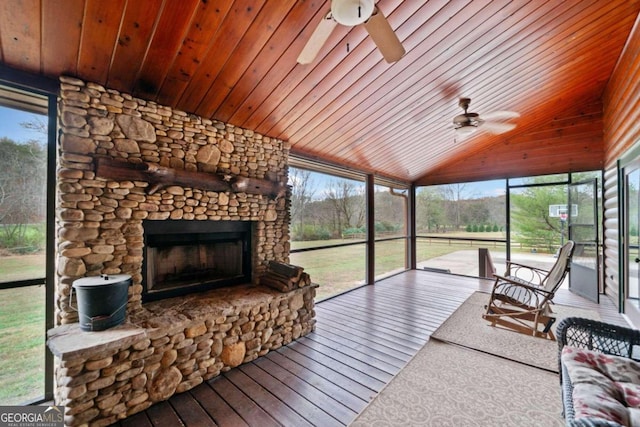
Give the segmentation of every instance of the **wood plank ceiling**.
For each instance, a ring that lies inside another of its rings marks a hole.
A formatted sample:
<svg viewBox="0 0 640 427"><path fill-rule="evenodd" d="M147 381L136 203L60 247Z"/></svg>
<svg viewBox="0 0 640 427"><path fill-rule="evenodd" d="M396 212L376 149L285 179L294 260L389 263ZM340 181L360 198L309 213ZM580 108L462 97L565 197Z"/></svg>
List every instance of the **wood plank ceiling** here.
<svg viewBox="0 0 640 427"><path fill-rule="evenodd" d="M64 73L180 109L292 142L292 152L405 181L421 183L439 183L601 168L603 160L602 95L640 10L640 0L436 0L424 1L378 0L377 5L393 27L408 53L395 64L387 64L362 26L338 26L313 63L300 66L295 59L330 6L329 0L3 0L0 4L0 61L5 67L54 78ZM517 129L497 136L480 131L465 140L455 141L451 118L463 112L458 106L459 97L472 98L470 110L481 114L497 110L520 112Z"/></svg>

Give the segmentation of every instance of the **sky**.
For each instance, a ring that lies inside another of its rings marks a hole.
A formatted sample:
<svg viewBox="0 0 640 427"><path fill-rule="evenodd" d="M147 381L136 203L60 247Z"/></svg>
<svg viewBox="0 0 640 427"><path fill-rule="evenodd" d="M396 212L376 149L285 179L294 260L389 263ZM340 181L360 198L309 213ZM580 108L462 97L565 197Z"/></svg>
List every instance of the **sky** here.
<svg viewBox="0 0 640 427"><path fill-rule="evenodd" d="M463 184L462 199L474 199L479 198L500 196L506 194L505 186L506 180L493 180L491 181L484 181L468 183ZM343 179L320 173L312 172L310 177L309 190L313 190L313 199L321 199L325 197L327 191L331 186L331 182ZM364 182L353 181L360 187L364 190ZM290 174L290 179L294 177Z"/></svg>
<svg viewBox="0 0 640 427"><path fill-rule="evenodd" d="M41 140L43 143L47 136L40 133L20 126L20 123L32 121L36 118L42 120L46 120L46 116L25 112L18 110L0 106L0 137L7 137L19 143L23 143L33 139Z"/></svg>

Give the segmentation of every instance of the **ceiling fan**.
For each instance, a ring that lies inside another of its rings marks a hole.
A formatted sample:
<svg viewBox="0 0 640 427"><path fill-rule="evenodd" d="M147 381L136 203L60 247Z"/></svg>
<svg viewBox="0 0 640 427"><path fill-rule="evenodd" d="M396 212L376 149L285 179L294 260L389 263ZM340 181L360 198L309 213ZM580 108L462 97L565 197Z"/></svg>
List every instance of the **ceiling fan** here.
<svg viewBox="0 0 640 427"><path fill-rule="evenodd" d="M322 20L309 39L296 61L301 64L307 64L313 62L318 53L331 34L336 25L355 26L362 23L387 62L391 63L397 61L405 54L405 50L389 23L382 13L375 5L373 0L331 0L331 9Z"/></svg>
<svg viewBox="0 0 640 427"><path fill-rule="evenodd" d="M461 98L459 101L459 106L464 109L464 114L457 115L453 120L454 127L457 138L464 138L479 130L483 130L489 133L495 134L499 134L507 132L515 128L517 124L505 121L520 117L519 113L511 111L496 111L480 116L478 113L468 112L468 108L471 101L471 98Z"/></svg>

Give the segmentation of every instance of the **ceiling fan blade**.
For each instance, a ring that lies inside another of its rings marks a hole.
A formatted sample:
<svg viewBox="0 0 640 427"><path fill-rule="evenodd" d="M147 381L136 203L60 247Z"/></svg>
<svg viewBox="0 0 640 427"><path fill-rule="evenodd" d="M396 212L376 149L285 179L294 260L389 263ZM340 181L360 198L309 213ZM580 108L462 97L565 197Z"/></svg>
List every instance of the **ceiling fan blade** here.
<svg viewBox="0 0 640 427"><path fill-rule="evenodd" d="M505 120L512 119L520 117L519 113L512 111L494 111L489 113L481 115L481 118L486 121L490 121Z"/></svg>
<svg viewBox="0 0 640 427"><path fill-rule="evenodd" d="M314 31L301 52L298 57L297 62L301 64L308 64L312 62L333 31L337 24L331 15L330 11L320 22Z"/></svg>
<svg viewBox="0 0 640 427"><path fill-rule="evenodd" d="M382 54L387 63L392 63L400 59L405 54L405 50L398 38L385 17L377 8L375 8L370 18L364 24L365 28Z"/></svg>
<svg viewBox="0 0 640 427"><path fill-rule="evenodd" d="M481 129L490 133L495 134L499 134L507 132L514 129L517 125L513 123L506 123L489 121L485 121L480 125Z"/></svg>

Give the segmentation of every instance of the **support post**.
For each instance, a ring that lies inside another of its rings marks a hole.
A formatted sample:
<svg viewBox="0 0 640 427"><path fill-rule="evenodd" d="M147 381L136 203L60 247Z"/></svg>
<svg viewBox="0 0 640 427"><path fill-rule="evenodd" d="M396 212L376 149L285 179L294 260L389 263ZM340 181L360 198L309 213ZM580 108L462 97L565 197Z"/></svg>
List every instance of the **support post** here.
<svg viewBox="0 0 640 427"><path fill-rule="evenodd" d="M375 282L375 219L374 210L375 212L374 195L375 191L374 186L374 177L371 173L366 176L366 197L367 215L366 219L367 223L366 269L366 283L372 286Z"/></svg>
<svg viewBox="0 0 640 427"><path fill-rule="evenodd" d="M496 271L494 264L493 264L491 256L488 248L478 248L479 272L479 277L489 278L493 278Z"/></svg>

